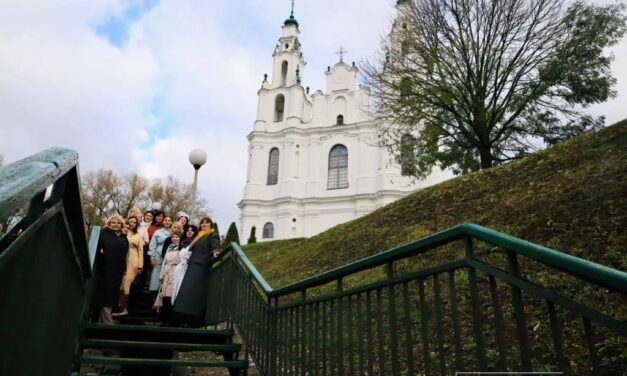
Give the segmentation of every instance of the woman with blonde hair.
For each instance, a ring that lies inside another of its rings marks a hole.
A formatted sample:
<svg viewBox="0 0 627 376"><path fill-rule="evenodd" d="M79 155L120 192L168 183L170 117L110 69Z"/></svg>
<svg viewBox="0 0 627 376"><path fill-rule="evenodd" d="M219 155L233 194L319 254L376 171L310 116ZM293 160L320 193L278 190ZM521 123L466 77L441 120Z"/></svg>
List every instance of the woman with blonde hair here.
<svg viewBox="0 0 627 376"><path fill-rule="evenodd" d="M105 226L100 233L97 249L95 263L95 281L94 294L92 302L99 313L98 322L106 324L113 324L112 309L117 303L120 286L126 269L126 259L129 248L129 243L127 237L123 235L122 230L124 224L124 220L121 216L116 214L107 218Z"/></svg>
<svg viewBox="0 0 627 376"><path fill-rule="evenodd" d="M141 273L144 265L143 237L139 230L139 220L134 216L127 218L127 237L129 245L126 272L123 283L124 299L123 311L119 315L124 315L128 314L127 307L131 286L137 275Z"/></svg>

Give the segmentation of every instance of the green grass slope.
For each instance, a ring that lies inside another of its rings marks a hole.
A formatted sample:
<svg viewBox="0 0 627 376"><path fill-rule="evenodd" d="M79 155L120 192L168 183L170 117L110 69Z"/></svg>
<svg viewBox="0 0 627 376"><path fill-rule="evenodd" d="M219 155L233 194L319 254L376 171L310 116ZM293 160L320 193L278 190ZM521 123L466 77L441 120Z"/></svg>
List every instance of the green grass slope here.
<svg viewBox="0 0 627 376"><path fill-rule="evenodd" d="M361 218L335 227L312 238L264 243L245 247L248 256L268 282L276 288L465 222L476 223L539 244L621 270L626 270L627 258L624 247L627 242L627 136L627 119L593 134L585 135L507 165L459 177L417 192Z"/></svg>

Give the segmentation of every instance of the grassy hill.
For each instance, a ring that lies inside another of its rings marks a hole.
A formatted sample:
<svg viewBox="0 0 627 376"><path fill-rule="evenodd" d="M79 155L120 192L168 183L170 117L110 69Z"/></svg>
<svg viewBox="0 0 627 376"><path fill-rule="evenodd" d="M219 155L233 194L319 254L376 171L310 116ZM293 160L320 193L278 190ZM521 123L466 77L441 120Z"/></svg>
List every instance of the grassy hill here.
<svg viewBox="0 0 627 376"><path fill-rule="evenodd" d="M412 194L405 198L358 219L335 227L312 238L287 240L256 244L244 247L250 259L273 287L278 287L434 233L464 222L476 223L539 244L621 270L627 270L627 256L624 251L627 239L627 119L593 134L585 135L507 165L459 177Z"/></svg>

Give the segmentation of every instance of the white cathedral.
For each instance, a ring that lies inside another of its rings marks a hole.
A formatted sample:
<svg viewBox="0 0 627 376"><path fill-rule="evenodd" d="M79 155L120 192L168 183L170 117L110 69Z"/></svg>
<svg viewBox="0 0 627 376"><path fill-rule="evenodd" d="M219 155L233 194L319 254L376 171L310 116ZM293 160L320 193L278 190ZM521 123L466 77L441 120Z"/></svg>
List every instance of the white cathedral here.
<svg viewBox="0 0 627 376"><path fill-rule="evenodd" d="M257 118L249 138L247 178L242 200L238 205L241 210L240 239L245 242L255 226L257 241L263 241L313 236L336 225L352 220L403 197L412 192L446 179L446 174L436 170L425 180L415 181L402 175L400 165L379 142L379 126L370 110L370 93L367 87L356 87L358 69L353 65L347 65L342 60L326 71L326 91L318 90L312 94L302 86L305 64L299 41L299 24L292 14L282 26L282 35L274 51L272 75L264 80L258 92ZM401 22L403 1L398 1L397 20L391 34L398 27L407 27Z"/></svg>

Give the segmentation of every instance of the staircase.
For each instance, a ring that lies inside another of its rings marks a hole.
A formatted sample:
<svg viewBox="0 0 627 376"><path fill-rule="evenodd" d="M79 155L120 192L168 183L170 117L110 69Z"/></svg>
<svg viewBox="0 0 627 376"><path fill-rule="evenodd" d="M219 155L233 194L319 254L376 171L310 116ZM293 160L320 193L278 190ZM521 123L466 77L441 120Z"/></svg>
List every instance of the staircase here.
<svg viewBox="0 0 627 376"><path fill-rule="evenodd" d="M75 360L75 376L84 375L120 375L147 376L170 375L175 367L212 368L228 369L230 375L244 375L248 367L248 361L238 359L242 345L233 343L233 328L217 329L196 329L162 326L161 317L152 308L153 299L143 280L139 279L132 289L128 307L129 315L116 317L119 324L111 325L85 323L81 326L78 351ZM178 354L191 351L213 352L224 360L195 360L178 359Z"/></svg>
<svg viewBox="0 0 627 376"><path fill-rule="evenodd" d="M241 345L232 343L233 329L217 329L213 330L133 325L118 325L86 324L81 328L80 345L82 354L76 356L77 371L72 375L109 375L113 374L134 375L170 375L171 367L227 368L230 375L244 375L248 367L248 361L237 359L241 349ZM173 359L175 352L187 352L189 351L211 351L222 356L224 360L187 360ZM86 372L80 370L82 365L90 365L90 369L101 365L101 370L96 372L92 371ZM85 350L104 350L102 355L87 355ZM119 371L115 370L111 373L111 366L119 366Z"/></svg>

